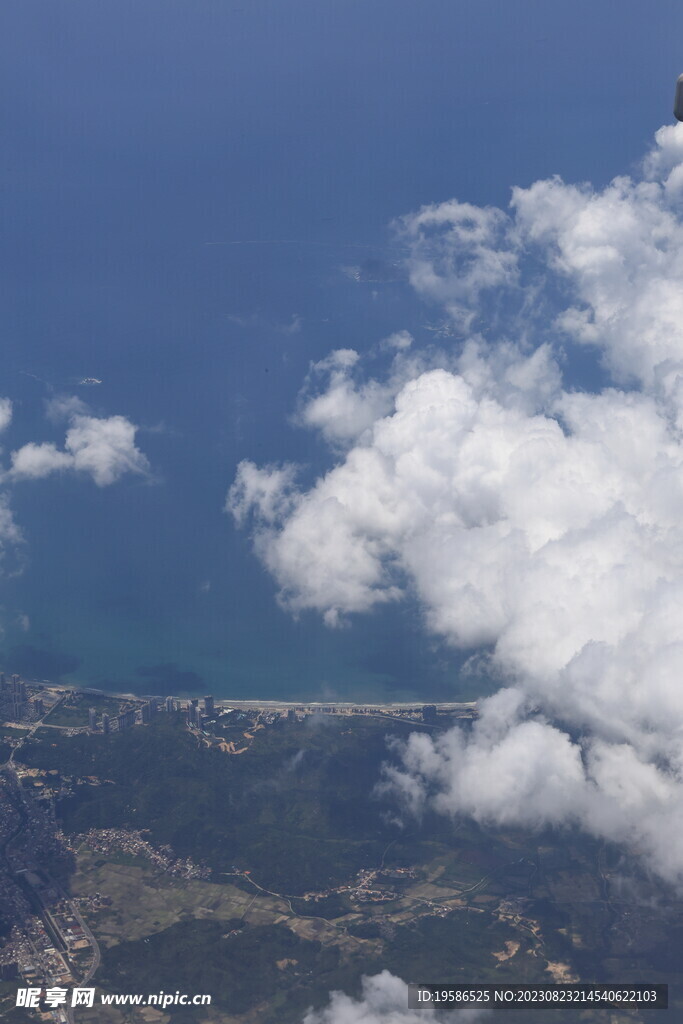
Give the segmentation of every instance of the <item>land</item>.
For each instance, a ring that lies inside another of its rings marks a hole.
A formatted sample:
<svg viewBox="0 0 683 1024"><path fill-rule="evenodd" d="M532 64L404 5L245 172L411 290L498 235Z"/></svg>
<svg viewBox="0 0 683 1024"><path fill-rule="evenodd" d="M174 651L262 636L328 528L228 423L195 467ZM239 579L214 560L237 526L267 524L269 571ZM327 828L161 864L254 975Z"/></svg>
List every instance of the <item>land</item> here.
<svg viewBox="0 0 683 1024"><path fill-rule="evenodd" d="M358 994L361 976L385 969L413 981L665 981L680 1015L683 974L677 958L683 936L681 903L618 850L574 833L539 833L483 828L466 819L452 821L431 815L397 824L398 809L375 790L385 762L393 756L387 737L400 741L417 729L433 732L451 723L469 729L476 707L332 706L215 703L196 719L175 699L143 717L146 701L125 695L103 696L99 713L135 711L134 724L106 733L88 717L95 693L55 692L44 718L6 728L8 756L0 777L0 972L16 973L0 983L0 1012L7 1021L41 1019L12 1006L17 984L95 984L99 993L180 991L212 993L212 1006L192 1009L59 1008L45 1020L114 1024L154 1021L164 1024L295 1024L310 1006L324 1006L332 989ZM562 1020L609 1024L650 1019L645 1011L566 1011ZM67 711L82 721L67 726L54 719ZM557 1017L537 1010L537 1024Z"/></svg>

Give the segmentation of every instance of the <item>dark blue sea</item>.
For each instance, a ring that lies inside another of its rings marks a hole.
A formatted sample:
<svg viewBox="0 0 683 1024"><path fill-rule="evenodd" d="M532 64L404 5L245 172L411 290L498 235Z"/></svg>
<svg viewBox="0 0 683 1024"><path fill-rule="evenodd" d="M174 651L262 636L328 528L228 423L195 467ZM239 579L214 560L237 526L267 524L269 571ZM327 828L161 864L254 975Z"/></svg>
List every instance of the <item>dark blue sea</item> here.
<svg viewBox="0 0 683 1024"><path fill-rule="evenodd" d="M669 108L669 75L655 76L669 62L678 74L676 32L663 40L647 32L639 6L621 4L619 20L583 1L567 19L558 5L399 0L199 2L27 2L0 13L3 89L0 393L14 400L15 420L3 438L4 456L28 441L63 443L64 427L45 419L45 401L57 395L78 395L98 416L125 415L139 426L138 442L154 469L150 481L130 476L107 488L70 475L16 482L7 493L25 542L4 556L0 651L6 670L88 685L145 692L212 692L226 697L471 697L473 684L458 677L462 658L424 634L420 610L409 601L329 631L312 614L295 621L277 606L274 585L222 508L239 460L300 462L309 481L334 463L317 437L291 424L296 397L311 362L342 346L365 351L395 330L410 329L419 345L433 340L428 327L440 313L423 307L407 285L390 221L424 204L451 198L506 206L510 188L554 173L599 184L632 165ZM579 70L563 58L580 44L586 60ZM600 57L606 47L624 56L605 70ZM628 103L613 103L629 74ZM600 96L611 110L607 131ZM87 376L103 383L78 385Z"/></svg>

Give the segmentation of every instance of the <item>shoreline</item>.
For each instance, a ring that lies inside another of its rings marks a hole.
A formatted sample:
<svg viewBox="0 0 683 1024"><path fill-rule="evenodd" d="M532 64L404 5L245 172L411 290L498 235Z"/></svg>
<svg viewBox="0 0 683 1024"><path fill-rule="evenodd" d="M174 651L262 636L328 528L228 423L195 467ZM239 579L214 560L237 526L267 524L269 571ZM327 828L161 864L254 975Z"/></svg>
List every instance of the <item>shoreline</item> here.
<svg viewBox="0 0 683 1024"><path fill-rule="evenodd" d="M215 708L241 710L252 708L271 710L284 709L328 711L333 708L342 711L351 711L355 709L386 711L391 710L398 711L421 710L425 707L433 707L438 711L474 711L478 705L478 701L452 702L423 700L386 702L372 701L326 700L326 701L287 700L252 698L253 699L213 697ZM122 693L66 684L41 684L46 689L64 691L100 697L144 703L154 699L162 701L169 697L178 701L203 700L199 697L181 696L173 694L144 694Z"/></svg>

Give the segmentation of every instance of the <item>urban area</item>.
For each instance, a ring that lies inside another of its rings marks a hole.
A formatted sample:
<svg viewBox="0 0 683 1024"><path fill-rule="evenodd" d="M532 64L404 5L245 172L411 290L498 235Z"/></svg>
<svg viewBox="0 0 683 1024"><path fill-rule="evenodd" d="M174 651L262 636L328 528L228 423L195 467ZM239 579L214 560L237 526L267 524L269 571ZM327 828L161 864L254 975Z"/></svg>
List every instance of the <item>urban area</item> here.
<svg viewBox="0 0 683 1024"><path fill-rule="evenodd" d="M82 836L65 836L59 828L55 802L74 793L78 786L104 784L99 778L26 767L16 755L25 743L39 731L43 737L50 728L70 737L85 733L104 736L150 725L161 714L178 716L198 741L232 756L244 753L259 730L301 721L311 716L367 716L413 722L437 729L455 718L472 719L478 714L475 703L411 704L404 703L374 704L224 700L208 695L202 699L169 695L143 697L53 685L49 681L30 682L0 672L0 714L3 751L0 775L0 913L14 924L0 947L0 979L39 994L30 1015L40 1020L73 1024L73 1010L61 992L89 986L100 963L100 949L82 914L107 904L107 893L93 892L85 900L70 898L59 879L59 863L79 844L107 855L114 850L149 860L158 870L183 879L207 879L212 872L205 866L175 855L171 847L154 847L141 831L114 828L92 829ZM389 872L365 871L343 889L357 901L381 901L391 897ZM227 723L239 725L239 742L227 738L220 728ZM311 891L303 899L314 901L330 894Z"/></svg>

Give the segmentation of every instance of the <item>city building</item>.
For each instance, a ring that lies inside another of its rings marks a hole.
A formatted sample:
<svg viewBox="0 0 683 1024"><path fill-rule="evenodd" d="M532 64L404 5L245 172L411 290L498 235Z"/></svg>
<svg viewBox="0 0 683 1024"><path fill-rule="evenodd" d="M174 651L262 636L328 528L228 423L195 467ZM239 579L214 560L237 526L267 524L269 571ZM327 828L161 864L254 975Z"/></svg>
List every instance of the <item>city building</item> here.
<svg viewBox="0 0 683 1024"><path fill-rule="evenodd" d="M165 707L166 711L170 713L176 711L174 698L168 695L165 699Z"/></svg>
<svg viewBox="0 0 683 1024"><path fill-rule="evenodd" d="M122 712L117 716L118 730L123 731L135 725L136 715L135 709L129 709Z"/></svg>
<svg viewBox="0 0 683 1024"><path fill-rule="evenodd" d="M17 698L23 702L26 698L26 685L16 673L12 678L11 690L13 698Z"/></svg>
<svg viewBox="0 0 683 1024"><path fill-rule="evenodd" d="M110 717L107 713L103 713L101 721L101 727L103 735L108 735L110 732Z"/></svg>
<svg viewBox="0 0 683 1024"><path fill-rule="evenodd" d="M198 706L198 700L195 699L188 702L186 710L187 722L189 726L199 726L201 722L201 717Z"/></svg>
<svg viewBox="0 0 683 1024"><path fill-rule="evenodd" d="M45 713L44 702L42 698L34 698L33 703L33 707L35 714L38 719L42 718Z"/></svg>
<svg viewBox="0 0 683 1024"><path fill-rule="evenodd" d="M90 707L88 713L88 727L91 732L95 731L97 727L97 714L95 708Z"/></svg>
<svg viewBox="0 0 683 1024"><path fill-rule="evenodd" d="M214 715L214 699L212 695L208 695L203 698L204 710L205 714L210 717Z"/></svg>

